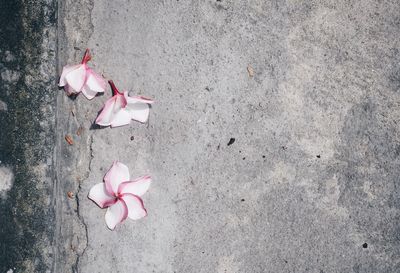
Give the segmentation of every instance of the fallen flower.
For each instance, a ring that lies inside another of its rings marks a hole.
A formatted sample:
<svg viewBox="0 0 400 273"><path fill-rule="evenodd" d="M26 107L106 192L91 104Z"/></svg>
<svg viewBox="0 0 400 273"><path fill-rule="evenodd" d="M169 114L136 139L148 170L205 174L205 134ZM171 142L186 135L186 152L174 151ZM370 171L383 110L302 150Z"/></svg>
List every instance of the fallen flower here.
<svg viewBox="0 0 400 273"><path fill-rule="evenodd" d="M106 83L105 79L96 73L90 68L88 67L87 63L91 58L90 54L89 49L86 49L85 54L82 60L81 64L75 65L68 65L64 67L60 79L59 86L64 88L68 96L82 92L88 100L93 99L96 95L98 93L104 92L106 87Z"/></svg>
<svg viewBox="0 0 400 273"><path fill-rule="evenodd" d="M101 112L96 120L96 124L103 126L108 126L115 127L119 126L128 125L132 119L136 120L143 123L147 121L149 114L149 104L153 104L153 100L140 96L128 96L128 91L125 91L122 93L115 87L114 83L110 79L109 83L112 89L113 93L113 97L107 100Z"/></svg>
<svg viewBox="0 0 400 273"><path fill-rule="evenodd" d="M128 167L120 162L115 161L110 169L106 174L104 178L104 183L100 183L93 186L88 194L88 198L95 202L100 208L108 208L104 218L109 229L113 230L115 226L123 221L128 217L134 220L139 219L147 215L147 212L140 197L149 189L151 182L151 176L146 176L140 177L132 181L129 181L130 177Z"/></svg>

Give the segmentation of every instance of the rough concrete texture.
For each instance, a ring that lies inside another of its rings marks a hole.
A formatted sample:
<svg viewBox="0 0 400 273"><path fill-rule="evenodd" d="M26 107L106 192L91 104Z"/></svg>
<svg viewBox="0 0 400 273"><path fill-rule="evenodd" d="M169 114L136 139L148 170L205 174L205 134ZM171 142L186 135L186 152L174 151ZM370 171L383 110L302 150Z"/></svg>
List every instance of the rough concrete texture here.
<svg viewBox="0 0 400 273"><path fill-rule="evenodd" d="M79 61L85 47L92 48L94 56L93 65L121 88L156 99L148 124L133 123L126 127L89 130L83 140L86 146L84 163L90 170L80 184L78 197L80 217L87 229L87 240L75 268L80 272L386 272L399 271L399 136L399 43L400 7L397 1L228 1L136 1L116 0L81 4L69 2L63 10L67 47L63 48L69 61ZM143 198L149 213L147 218L137 221L128 220L112 232L105 227L103 210L87 199L87 193L94 184L99 183L115 158L128 165L133 177L151 173L154 179L151 191ZM77 108L78 123L88 129L111 92L90 102L80 95L74 102L63 100ZM236 142L227 145L232 137Z"/></svg>
<svg viewBox="0 0 400 273"><path fill-rule="evenodd" d="M59 2L58 31L58 71L65 64L79 62L86 47L92 49L93 57L92 65L120 88L155 99L148 124L134 123L125 127L100 129L92 125L98 111L111 95L111 90L89 102L82 95L73 100L58 91L54 189L56 218L52 272L186 272L215 272L219 273L250 272L336 272L373 273L400 272L400 198L399 179L400 131L397 122L400 118L400 31L400 6L398 1L313 1L151 0L147 1L129 0L67 0ZM101 181L115 159L129 166L132 177L150 173L153 177L152 188L143 198L149 215L138 221L127 220L114 231L107 230L103 211L86 197L90 188ZM69 146L63 137L69 134L75 143ZM67 191L74 192L74 198L68 198Z"/></svg>
<svg viewBox="0 0 400 273"><path fill-rule="evenodd" d="M56 3L52 0L40 0L36 1L26 0L0 0L0 191L0 272L48 272L54 261L53 241L55 217L53 188L54 180L53 152L55 147L56 99L55 85L57 76L56 61L57 46L56 31Z"/></svg>

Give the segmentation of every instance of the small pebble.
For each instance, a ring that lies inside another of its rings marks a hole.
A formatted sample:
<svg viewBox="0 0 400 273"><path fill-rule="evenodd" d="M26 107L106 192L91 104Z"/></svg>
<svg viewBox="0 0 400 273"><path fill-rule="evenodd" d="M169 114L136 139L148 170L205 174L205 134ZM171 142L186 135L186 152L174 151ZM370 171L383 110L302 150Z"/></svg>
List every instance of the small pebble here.
<svg viewBox="0 0 400 273"><path fill-rule="evenodd" d="M232 145L235 141L235 138L230 138L229 143L228 141L227 146L228 146Z"/></svg>

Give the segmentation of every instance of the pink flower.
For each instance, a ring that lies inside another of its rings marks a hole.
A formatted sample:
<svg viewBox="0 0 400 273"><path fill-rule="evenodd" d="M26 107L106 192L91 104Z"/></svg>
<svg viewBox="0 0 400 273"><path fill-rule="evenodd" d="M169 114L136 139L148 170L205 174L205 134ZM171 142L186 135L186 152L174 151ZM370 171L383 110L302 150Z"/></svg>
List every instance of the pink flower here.
<svg viewBox="0 0 400 273"><path fill-rule="evenodd" d="M106 174L104 178L104 183L97 184L92 187L89 193L88 198L95 202L100 208L108 208L104 218L109 229L113 230L115 226L123 221L128 217L134 220L139 219L147 215L147 212L140 197L149 189L151 182L151 176L144 176L131 181L129 181L130 177L128 167L120 162L115 161L110 169Z"/></svg>
<svg viewBox="0 0 400 273"><path fill-rule="evenodd" d="M128 125L131 121L133 119L143 123L147 121L149 114L149 104L153 104L153 100L140 96L134 96L132 97L128 96L127 90L122 93L115 87L114 83L110 79L109 83L113 91L113 97L107 100L101 112L96 120L96 124L103 126L108 126L115 127L119 126Z"/></svg>
<svg viewBox="0 0 400 273"><path fill-rule="evenodd" d="M87 62L92 58L88 49L86 49L85 54L82 60L81 64L75 65L68 65L64 67L60 79L59 86L64 88L68 96L82 92L85 96L89 100L94 98L98 92L104 92L106 87L106 82L104 78L97 74L90 68L87 66Z"/></svg>

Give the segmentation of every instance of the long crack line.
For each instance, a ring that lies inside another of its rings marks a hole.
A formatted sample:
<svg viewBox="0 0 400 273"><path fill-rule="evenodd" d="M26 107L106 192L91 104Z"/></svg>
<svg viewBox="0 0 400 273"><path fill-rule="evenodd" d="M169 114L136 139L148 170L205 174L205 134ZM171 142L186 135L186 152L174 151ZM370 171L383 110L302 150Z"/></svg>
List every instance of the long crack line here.
<svg viewBox="0 0 400 273"><path fill-rule="evenodd" d="M77 216L80 222L84 226L85 234L85 245L81 253L77 252L76 253L76 260L73 266L72 267L72 271L75 273L79 273L79 264L81 257L85 254L86 250L88 247L89 236L88 235L88 227L83 217L80 212L80 202L79 198L80 194L82 188L81 183L87 179L88 179L90 173L92 160L93 158L93 136L91 133L90 137L89 146L89 153L90 153L88 166L88 170L85 175L83 179L79 181L79 183L75 199L76 200L77 212Z"/></svg>

